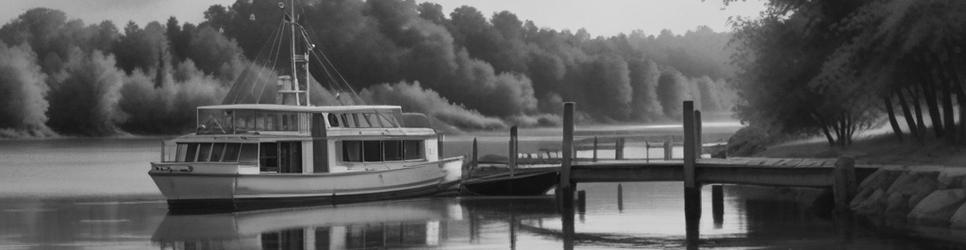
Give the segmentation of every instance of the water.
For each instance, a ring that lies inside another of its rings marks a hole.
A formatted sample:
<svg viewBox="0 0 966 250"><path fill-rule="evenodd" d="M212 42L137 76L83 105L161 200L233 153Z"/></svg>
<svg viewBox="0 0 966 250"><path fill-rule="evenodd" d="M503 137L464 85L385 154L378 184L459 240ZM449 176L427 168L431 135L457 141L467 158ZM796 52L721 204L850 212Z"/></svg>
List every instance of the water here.
<svg viewBox="0 0 966 250"><path fill-rule="evenodd" d="M618 198L617 183L580 183L577 188L587 192L586 210L575 213L572 225L565 224L551 196L531 198L471 198L445 197L212 214L170 215L165 203L146 173L149 161L159 158L160 138L132 138L128 139L78 139L15 141L0 141L0 249L349 249L372 248L511 249L540 249L685 248L697 246L704 248L818 248L917 249L932 247L914 239L895 237L869 228L860 223L847 225L811 208L811 204L821 191L725 186L724 212L718 218L712 211L710 188L703 188L701 220L698 225L699 240L688 242L685 222L682 184L678 182L622 183L623 195ZM465 154L458 148L465 147L471 136L448 136L447 154ZM499 134L490 134L483 148L496 154L506 142ZM554 142L526 137L522 143L533 147ZM565 226L574 226L574 233L565 233Z"/></svg>

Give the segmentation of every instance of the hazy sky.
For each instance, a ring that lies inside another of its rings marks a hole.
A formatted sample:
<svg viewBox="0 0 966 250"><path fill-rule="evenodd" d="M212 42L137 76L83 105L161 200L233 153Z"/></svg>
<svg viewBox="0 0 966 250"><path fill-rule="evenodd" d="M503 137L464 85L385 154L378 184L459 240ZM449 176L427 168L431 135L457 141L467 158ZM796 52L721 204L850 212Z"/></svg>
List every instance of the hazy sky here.
<svg viewBox="0 0 966 250"><path fill-rule="evenodd" d="M721 0L522 0L429 0L441 4L447 14L457 7L464 5L474 6L488 17L497 11L508 10L516 14L521 20L533 20L540 27L576 30L584 27L593 35L610 35L640 29L649 34L656 34L662 29L669 29L679 34L701 25L706 25L717 31L730 30L726 23L729 16L755 16L764 8L762 0L749 0L724 7ZM0 22L5 23L27 10L36 7L46 7L64 10L71 18L80 18L87 23L94 23L109 19L121 28L131 19L142 26L151 21L164 21L171 15L182 21L197 23L203 19L202 12L213 4L229 5L236 0L16 0L8 1L4 0L4 8L0 8Z"/></svg>

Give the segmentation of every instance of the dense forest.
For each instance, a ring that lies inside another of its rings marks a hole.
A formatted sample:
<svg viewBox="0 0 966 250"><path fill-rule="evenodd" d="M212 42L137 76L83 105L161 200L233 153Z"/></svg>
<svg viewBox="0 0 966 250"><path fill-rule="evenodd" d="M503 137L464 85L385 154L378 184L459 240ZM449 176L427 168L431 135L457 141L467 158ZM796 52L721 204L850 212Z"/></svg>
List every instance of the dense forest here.
<svg viewBox="0 0 966 250"><path fill-rule="evenodd" d="M824 136L830 145L851 145L855 132L869 127L888 124L898 140L922 142L930 137L951 143L966 143L966 108L966 81L966 57L964 50L966 39L966 1L944 0L847 0L837 1L769 0L767 9L760 18L737 21L732 42L737 51L733 65L737 68L734 80L740 97L736 109L736 116L769 134L816 135ZM724 0L725 5L735 0Z"/></svg>
<svg viewBox="0 0 966 250"><path fill-rule="evenodd" d="M715 32L704 26L680 35L666 30L657 35L635 31L614 36L593 36L585 30L569 31L546 28L506 11L488 14L466 5L446 14L440 5L409 0L297 0L295 21L302 24L365 103L402 105L405 111L427 113L440 128L457 130L500 129L509 125L544 126L557 124L561 101L577 101L581 121L598 123L653 122L679 119L681 100L693 98L704 111L730 111L737 95L728 87L736 69L728 63L734 50L727 46L732 34ZM40 8L28 10L0 27L0 137L72 135L101 136L123 133L148 134L168 134L192 131L196 106L222 103L222 99L245 72L270 70L260 61L272 35L284 22L277 1L239 0L230 6L215 5L203 11L205 20L197 24L180 22L175 18L140 26L131 22L121 28L109 21L89 25L58 10ZM321 80L320 86L333 86Z"/></svg>

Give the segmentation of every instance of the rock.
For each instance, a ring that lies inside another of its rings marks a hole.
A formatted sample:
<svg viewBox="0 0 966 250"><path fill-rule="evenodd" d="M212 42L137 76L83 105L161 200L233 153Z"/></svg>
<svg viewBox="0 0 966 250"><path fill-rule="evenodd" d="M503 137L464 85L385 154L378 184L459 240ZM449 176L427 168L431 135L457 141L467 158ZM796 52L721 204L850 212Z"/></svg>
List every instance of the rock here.
<svg viewBox="0 0 966 250"><path fill-rule="evenodd" d="M850 207L854 209L858 207L872 197L871 197L874 192L879 191L881 192L889 188L903 172L898 170L884 169L880 169L864 179L858 187L856 195L850 203Z"/></svg>
<svg viewBox="0 0 966 250"><path fill-rule="evenodd" d="M887 195L885 208L884 212L887 214L896 215L904 215L908 213L912 208L909 204L909 195L900 193L892 193Z"/></svg>
<svg viewBox="0 0 966 250"><path fill-rule="evenodd" d="M867 189L885 188L892 184L899 175L900 171L881 169L879 169L864 179L859 185L860 190L864 188Z"/></svg>
<svg viewBox="0 0 966 250"><path fill-rule="evenodd" d="M856 204L851 205L851 208L855 211L861 213L874 214L878 214L885 210L885 207L882 201L885 197L885 191L882 189L875 189L867 198L860 202Z"/></svg>
<svg viewBox="0 0 966 250"><path fill-rule="evenodd" d="M944 189L959 188L964 188L963 184L966 179L966 168L947 168L940 172L939 176L936 178L939 183L939 187Z"/></svg>
<svg viewBox="0 0 966 250"><path fill-rule="evenodd" d="M919 202L906 217L919 222L936 223L948 223L953 214L956 213L966 198L966 190L962 189L944 189L934 191Z"/></svg>
<svg viewBox="0 0 966 250"><path fill-rule="evenodd" d="M910 172L902 172L885 191L889 193L891 193L895 191L898 187L899 186L908 185L908 183L912 182L913 180L914 182L917 177L915 173Z"/></svg>
<svg viewBox="0 0 966 250"><path fill-rule="evenodd" d="M930 176L922 176L908 186L902 188L897 191L898 193L907 194L909 195L908 200L908 207L910 208L914 207L924 198L931 193L936 190L938 186L938 182Z"/></svg>
<svg viewBox="0 0 966 250"><path fill-rule="evenodd" d="M951 227L956 228L966 228L966 203L964 203L964 204L960 206L958 210L952 215L950 219Z"/></svg>

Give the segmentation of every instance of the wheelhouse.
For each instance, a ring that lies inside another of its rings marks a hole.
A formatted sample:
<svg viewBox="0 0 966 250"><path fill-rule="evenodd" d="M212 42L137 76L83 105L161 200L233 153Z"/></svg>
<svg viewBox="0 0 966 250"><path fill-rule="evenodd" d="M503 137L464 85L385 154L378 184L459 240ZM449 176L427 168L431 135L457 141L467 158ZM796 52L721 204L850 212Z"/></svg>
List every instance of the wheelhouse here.
<svg viewBox="0 0 966 250"><path fill-rule="evenodd" d="M258 105L236 104L198 107L196 133L167 142L162 153L164 163L169 163L167 167L171 165L233 165L238 167L238 173L249 174L290 174L331 173L387 169L392 165L415 163L438 160L435 130L429 128L428 119L420 114L402 114L400 106L352 106L310 107L283 105Z"/></svg>

